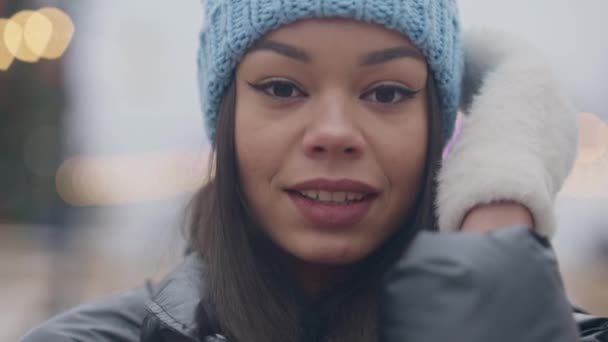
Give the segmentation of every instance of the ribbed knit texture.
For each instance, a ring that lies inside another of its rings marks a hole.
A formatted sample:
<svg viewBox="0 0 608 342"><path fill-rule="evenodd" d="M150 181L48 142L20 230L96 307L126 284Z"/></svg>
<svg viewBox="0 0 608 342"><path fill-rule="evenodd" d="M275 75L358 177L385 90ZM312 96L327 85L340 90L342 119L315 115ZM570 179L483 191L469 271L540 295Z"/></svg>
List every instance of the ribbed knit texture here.
<svg viewBox="0 0 608 342"><path fill-rule="evenodd" d="M329 18L333 17L350 18L380 25L403 34L424 54L435 81L440 100L445 138L451 135L459 102L461 82L463 71L463 51L458 13L455 0L203 0L203 9L204 15L198 59L201 102L208 136L213 141L219 105L223 95L233 76L235 68L245 52L256 40L268 32L283 25L305 18Z"/></svg>

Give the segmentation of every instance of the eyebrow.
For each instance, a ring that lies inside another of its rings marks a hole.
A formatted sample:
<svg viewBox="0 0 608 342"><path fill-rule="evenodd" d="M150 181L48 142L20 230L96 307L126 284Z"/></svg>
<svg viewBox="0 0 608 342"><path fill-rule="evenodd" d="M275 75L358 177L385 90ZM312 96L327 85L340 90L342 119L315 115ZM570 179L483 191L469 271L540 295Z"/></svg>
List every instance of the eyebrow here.
<svg viewBox="0 0 608 342"><path fill-rule="evenodd" d="M425 62L427 61L422 54L413 47L401 46L372 52L363 57L360 64L363 66L367 66L381 64L399 58L413 58ZM253 45L249 50L249 52L264 50L269 50L285 56L302 62L309 63L312 61L312 57L305 51L297 47L287 44L266 39L262 39Z"/></svg>
<svg viewBox="0 0 608 342"><path fill-rule="evenodd" d="M366 66L381 64L397 58L412 58L417 59L426 63L426 60L422 54L412 47L403 46L399 47L391 48L373 52L365 56L361 61L361 65Z"/></svg>
<svg viewBox="0 0 608 342"><path fill-rule="evenodd" d="M312 61L312 59L310 55L304 51L294 46L270 40L261 40L250 48L249 52L260 50L269 50L293 59L308 63Z"/></svg>

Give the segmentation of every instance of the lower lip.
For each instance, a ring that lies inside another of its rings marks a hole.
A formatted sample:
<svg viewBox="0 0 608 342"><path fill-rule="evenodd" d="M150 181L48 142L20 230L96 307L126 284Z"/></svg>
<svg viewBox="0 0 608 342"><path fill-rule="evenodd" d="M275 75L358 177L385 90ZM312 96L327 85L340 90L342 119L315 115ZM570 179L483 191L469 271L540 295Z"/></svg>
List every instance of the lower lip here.
<svg viewBox="0 0 608 342"><path fill-rule="evenodd" d="M345 228L356 224L362 220L370 209L376 197L371 196L359 202L353 202L344 204L328 203L315 200L305 197L296 192L288 192L289 196L297 208L304 217L313 223L321 227L335 229L343 227Z"/></svg>

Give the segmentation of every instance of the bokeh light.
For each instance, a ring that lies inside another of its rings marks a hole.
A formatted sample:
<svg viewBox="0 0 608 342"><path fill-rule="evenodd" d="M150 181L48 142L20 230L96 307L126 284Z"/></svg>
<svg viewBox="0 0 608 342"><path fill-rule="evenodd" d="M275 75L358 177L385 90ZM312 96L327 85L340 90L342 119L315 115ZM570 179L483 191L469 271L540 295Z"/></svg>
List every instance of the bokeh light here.
<svg viewBox="0 0 608 342"><path fill-rule="evenodd" d="M50 7L46 7L38 10L38 13L43 15L51 21L53 28L53 33L50 37L49 43L41 54L42 58L53 59L60 58L65 52L69 45L73 37L75 31L75 27L72 21L68 15L59 9Z"/></svg>
<svg viewBox="0 0 608 342"><path fill-rule="evenodd" d="M608 125L605 123L598 117L590 113L581 113L578 118L579 132L579 145L577 157L579 163L593 163L602 159L608 152Z"/></svg>
<svg viewBox="0 0 608 342"><path fill-rule="evenodd" d="M9 20L0 18L0 70L8 70L8 69L14 60L14 56L7 47L7 44L3 44L2 41L4 41L5 31L7 30L7 26L9 26ZM12 37L18 36L11 33L6 34ZM8 27L9 30L15 27ZM12 22L10 26L14 25Z"/></svg>
<svg viewBox="0 0 608 342"><path fill-rule="evenodd" d="M48 45L53 34L53 23L46 17L38 12L34 12L29 17L23 28L23 39L30 51L38 57L42 56Z"/></svg>
<svg viewBox="0 0 608 342"><path fill-rule="evenodd" d="M185 152L162 152L131 156L89 157L85 156L75 157L66 161L61 165L56 174L56 185L57 191L63 200L71 205L80 207L93 206L111 206L145 201L165 199L196 191L205 182L207 171L206 154L201 151L187 151Z"/></svg>
<svg viewBox="0 0 608 342"><path fill-rule="evenodd" d="M38 10L24 10L17 13L9 19L0 19L0 70L7 70L15 59L25 62L31 63L38 62L41 58L50 59L60 58L64 54L71 42L75 31L75 27L70 17L64 12L57 8L51 7L45 7Z"/></svg>
<svg viewBox="0 0 608 342"><path fill-rule="evenodd" d="M590 113L580 113L578 117L579 133L577 156L574 166L562 189L561 195L579 197L591 197L608 198L608 125L595 115Z"/></svg>
<svg viewBox="0 0 608 342"><path fill-rule="evenodd" d="M30 10L25 10L17 13L9 19L10 31L6 29L4 39L6 44L10 52L20 61L33 63L39 60L40 56L34 53L25 42L24 35L25 28L28 22L28 21L35 12Z"/></svg>
<svg viewBox="0 0 608 342"><path fill-rule="evenodd" d="M17 57L17 53L21 45L22 45L23 33L22 27L13 20L7 20L3 30L2 41L4 47L13 58Z"/></svg>

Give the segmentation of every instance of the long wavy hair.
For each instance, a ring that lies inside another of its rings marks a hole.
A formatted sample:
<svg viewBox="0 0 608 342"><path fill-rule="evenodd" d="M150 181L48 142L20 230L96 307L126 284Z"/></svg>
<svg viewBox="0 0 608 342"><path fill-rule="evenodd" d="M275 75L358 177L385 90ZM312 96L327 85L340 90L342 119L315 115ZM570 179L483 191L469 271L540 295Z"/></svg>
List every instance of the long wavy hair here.
<svg viewBox="0 0 608 342"><path fill-rule="evenodd" d="M442 135L441 118L437 95L432 76L427 83L428 139L424 176L415 204L409 213L405 213L397 231L376 250L355 265L352 277L313 304L306 301L280 250L263 234L247 209L240 182L235 149L235 110L236 94L235 85L231 84L226 91L219 111L210 169L210 179L193 198L190 208L190 240L193 250L200 255L205 270L204 283L205 299L199 306L197 321L202 341L209 333L221 333L231 342L299 342L303 341L362 342L377 341L379 337L377 306L382 275L404 251L416 233L422 230L437 230L434 204L436 185L436 173L440 164L442 148L445 139Z"/></svg>

